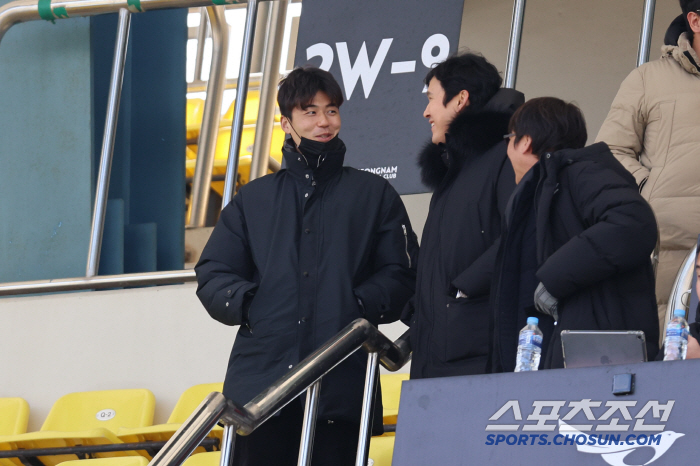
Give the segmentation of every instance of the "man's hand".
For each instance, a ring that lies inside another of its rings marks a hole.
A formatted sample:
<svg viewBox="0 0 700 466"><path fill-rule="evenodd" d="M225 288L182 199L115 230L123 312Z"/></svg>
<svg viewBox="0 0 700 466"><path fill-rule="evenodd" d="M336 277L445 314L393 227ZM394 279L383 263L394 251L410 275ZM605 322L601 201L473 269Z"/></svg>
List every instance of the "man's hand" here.
<svg viewBox="0 0 700 466"><path fill-rule="evenodd" d="M542 283L539 283L534 295L534 303L537 310L542 313L553 317L555 321L558 321L558 300L548 292Z"/></svg>
<svg viewBox="0 0 700 466"><path fill-rule="evenodd" d="M687 348L687 352L686 359L700 359L700 344L697 339L690 335L689 335Z"/></svg>

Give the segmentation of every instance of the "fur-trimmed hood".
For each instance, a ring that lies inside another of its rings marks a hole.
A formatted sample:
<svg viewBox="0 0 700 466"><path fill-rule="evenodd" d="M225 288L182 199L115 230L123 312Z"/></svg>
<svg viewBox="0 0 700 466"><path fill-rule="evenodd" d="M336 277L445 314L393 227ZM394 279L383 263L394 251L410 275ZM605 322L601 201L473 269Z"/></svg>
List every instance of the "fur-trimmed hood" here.
<svg viewBox="0 0 700 466"><path fill-rule="evenodd" d="M515 111L524 101L524 95L512 89L500 89L483 109L475 111L466 110L455 118L449 126L445 144L435 144L428 142L422 149L418 159L423 184L433 191L438 187L450 170L458 171L467 159L483 154L500 141L507 132L509 120Z"/></svg>

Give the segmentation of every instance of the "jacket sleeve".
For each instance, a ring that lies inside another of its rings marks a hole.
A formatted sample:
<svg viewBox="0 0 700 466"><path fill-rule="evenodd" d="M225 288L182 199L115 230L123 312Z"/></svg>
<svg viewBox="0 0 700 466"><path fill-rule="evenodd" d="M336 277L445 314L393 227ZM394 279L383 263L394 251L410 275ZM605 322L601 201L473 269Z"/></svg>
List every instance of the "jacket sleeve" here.
<svg viewBox="0 0 700 466"><path fill-rule="evenodd" d="M365 316L369 321L375 324L389 323L398 320L404 307L415 291L416 265L418 246L417 238L411 227L404 205L396 191L387 183L383 195L382 216L376 227L374 246L372 253L374 274L354 289L355 296L361 301Z"/></svg>
<svg viewBox="0 0 700 466"><path fill-rule="evenodd" d="M242 208L241 193L223 210L195 268L198 284L197 295L211 317L218 321L227 325L242 325L244 300L246 292L255 290L258 285L254 281L255 269L250 250L244 213Z"/></svg>
<svg viewBox="0 0 700 466"><path fill-rule="evenodd" d="M500 242L500 237L498 237L491 246L468 267L457 276L451 283L454 288L463 291L469 298L482 296L489 293L493 274ZM497 186L497 198L499 217L499 221L504 218L506 207L509 199L515 187L515 176L509 161L507 159L499 175Z"/></svg>
<svg viewBox="0 0 700 466"><path fill-rule="evenodd" d="M573 206L583 223L587 228L560 247L542 265L536 275L550 293L558 299L563 299L576 292L614 275L642 265L649 260L656 243L657 230L655 217L650 207L631 183L610 169L604 169L596 162L581 162L587 164L568 181ZM560 195L567 195L565 189Z"/></svg>
<svg viewBox="0 0 700 466"><path fill-rule="evenodd" d="M597 136L596 142L606 142L617 160L634 176L637 183L640 187L649 175L650 169L641 164L639 158L643 148L645 130L647 122L647 115L645 103L645 91L643 78L639 69L634 69L622 83L618 92L612 104L610 111Z"/></svg>

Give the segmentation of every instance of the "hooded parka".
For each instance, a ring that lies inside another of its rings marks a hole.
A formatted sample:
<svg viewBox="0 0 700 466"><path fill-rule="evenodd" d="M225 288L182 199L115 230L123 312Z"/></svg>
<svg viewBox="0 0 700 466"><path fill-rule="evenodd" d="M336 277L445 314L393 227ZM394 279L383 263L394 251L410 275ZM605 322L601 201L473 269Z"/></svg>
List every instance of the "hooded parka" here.
<svg viewBox="0 0 700 466"><path fill-rule="evenodd" d="M224 395L243 406L355 319L363 317L376 325L395 321L414 291L417 242L401 199L389 183L377 175L343 166L345 146L333 152L320 154L319 167L310 167L289 138L283 152L286 168L253 181L242 187L229 205L224 209L196 267L198 282L197 295L211 317L227 325L240 325L231 353L224 385ZM359 422L361 410L367 355L359 350L323 378L319 406L319 419ZM243 322L244 301L253 293L247 322ZM378 398L376 409L381 414L381 402Z"/></svg>
<svg viewBox="0 0 700 466"><path fill-rule="evenodd" d="M656 281L656 289L660 325L662 325L674 279L683 260L695 243L700 230L700 133L700 62L688 39L687 33L682 33L676 46L664 46L661 59L647 63L632 71L622 84L596 140L606 142L615 156L635 178L642 195L650 204L658 220L661 246Z"/></svg>
<svg viewBox="0 0 700 466"><path fill-rule="evenodd" d="M420 378L485 373L489 342L489 290L497 249L495 243L501 233L501 216L515 184L515 176L506 152L507 145L503 141L511 115L525 99L518 91L501 89L485 108L479 111L472 111L468 108L451 122L445 144L436 145L429 142L419 157L423 182L434 191L422 237L415 298L410 323L412 349L411 378ZM457 289L466 294L468 298L456 298Z"/></svg>
<svg viewBox="0 0 700 466"><path fill-rule="evenodd" d="M515 367L518 333L529 316L539 317L547 324L543 330L547 346L541 365L545 368L563 368L563 356L560 336L561 330L641 330L645 333L648 358L652 361L658 351L658 330L654 290L654 279L650 256L656 244L657 228L651 208L638 192L633 178L615 158L603 142L582 149L569 149L546 154L534 168L536 178L518 186L508 213L499 251L494 283L495 353L492 357L495 371L513 371ZM534 309L534 288L540 281L558 301L558 323L554 327L552 318L541 314ZM533 244L532 264L518 264L525 246L516 241L528 222L521 213L527 212L530 203L534 203L534 235L526 235ZM524 314L516 309L523 297L517 295L523 284L526 288L531 303ZM516 270L529 270L535 277L523 276L512 280Z"/></svg>

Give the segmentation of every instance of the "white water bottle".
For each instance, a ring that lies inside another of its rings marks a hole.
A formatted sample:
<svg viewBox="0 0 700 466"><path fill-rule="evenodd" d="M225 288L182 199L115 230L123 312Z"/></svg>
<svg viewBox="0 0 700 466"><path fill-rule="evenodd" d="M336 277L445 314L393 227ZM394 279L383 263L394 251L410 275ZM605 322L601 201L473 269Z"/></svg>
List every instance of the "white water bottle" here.
<svg viewBox="0 0 700 466"><path fill-rule="evenodd" d="M685 311L680 309L676 309L672 320L667 324L665 342L665 346L664 361L671 360L683 360L686 358L688 338L688 324L685 318Z"/></svg>
<svg viewBox="0 0 700 466"><path fill-rule="evenodd" d="M515 372L528 371L537 371L540 363L543 335L541 331L538 327L539 320L535 317L528 317L526 326L520 331L518 343Z"/></svg>

